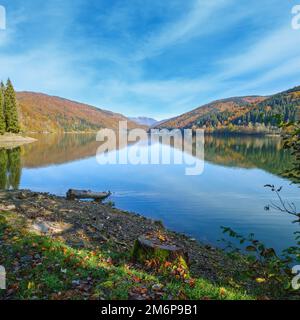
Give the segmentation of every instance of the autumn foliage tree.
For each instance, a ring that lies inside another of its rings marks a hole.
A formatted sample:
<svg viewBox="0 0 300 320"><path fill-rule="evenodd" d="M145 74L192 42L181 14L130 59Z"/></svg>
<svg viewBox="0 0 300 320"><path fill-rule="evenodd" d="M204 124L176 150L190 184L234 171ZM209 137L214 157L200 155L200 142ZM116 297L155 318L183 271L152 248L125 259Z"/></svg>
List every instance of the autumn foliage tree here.
<svg viewBox="0 0 300 320"><path fill-rule="evenodd" d="M284 147L289 150L290 150L292 155L294 159L293 165L285 172L285 175L294 182L298 184L300 184L300 122L297 118L298 121L285 124L281 125L284 129Z"/></svg>

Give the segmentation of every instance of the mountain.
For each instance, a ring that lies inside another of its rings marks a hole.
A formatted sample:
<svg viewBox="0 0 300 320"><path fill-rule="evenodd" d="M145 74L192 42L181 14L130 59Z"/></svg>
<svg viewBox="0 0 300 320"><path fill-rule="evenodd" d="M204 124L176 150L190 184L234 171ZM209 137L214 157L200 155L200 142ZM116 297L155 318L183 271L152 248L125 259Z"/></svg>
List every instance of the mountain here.
<svg viewBox="0 0 300 320"><path fill-rule="evenodd" d="M265 133L278 132L278 114L285 121L292 121L296 119L296 115L300 113L300 85L290 90L286 91L270 96L249 96L232 98L215 101L200 107L192 111L166 121L156 126L157 128L180 129L193 129L202 128L209 132L233 132L256 133Z"/></svg>
<svg viewBox="0 0 300 320"><path fill-rule="evenodd" d="M169 120L167 119L163 119L165 120L158 121L150 127L155 128L156 128L160 125L166 122L167 121Z"/></svg>
<svg viewBox="0 0 300 320"><path fill-rule="evenodd" d="M104 128L118 129L118 122L128 120L128 128L135 128L139 126L127 118L123 115L100 109L89 105L76 102L62 98L39 93L29 92L17 92L17 98L19 106L22 131L29 132L74 132L95 131Z"/></svg>
<svg viewBox="0 0 300 320"><path fill-rule="evenodd" d="M134 118L128 118L132 121L140 125L144 125L150 127L151 127L156 124L158 123L158 121L152 118L144 117L138 117Z"/></svg>

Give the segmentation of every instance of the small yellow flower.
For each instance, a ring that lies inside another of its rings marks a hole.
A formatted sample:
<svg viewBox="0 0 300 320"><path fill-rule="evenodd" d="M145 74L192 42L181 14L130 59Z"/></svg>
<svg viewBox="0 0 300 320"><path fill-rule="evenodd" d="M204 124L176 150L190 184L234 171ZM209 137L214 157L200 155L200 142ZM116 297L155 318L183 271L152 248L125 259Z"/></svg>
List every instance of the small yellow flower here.
<svg viewBox="0 0 300 320"><path fill-rule="evenodd" d="M29 290L34 288L34 282L29 282L27 287L28 289Z"/></svg>
<svg viewBox="0 0 300 320"><path fill-rule="evenodd" d="M257 278L256 281L258 283L262 283L266 282L266 279L262 278Z"/></svg>
<svg viewBox="0 0 300 320"><path fill-rule="evenodd" d="M220 295L223 296L227 294L225 293L227 293L225 288L221 287L223 288L220 288Z"/></svg>

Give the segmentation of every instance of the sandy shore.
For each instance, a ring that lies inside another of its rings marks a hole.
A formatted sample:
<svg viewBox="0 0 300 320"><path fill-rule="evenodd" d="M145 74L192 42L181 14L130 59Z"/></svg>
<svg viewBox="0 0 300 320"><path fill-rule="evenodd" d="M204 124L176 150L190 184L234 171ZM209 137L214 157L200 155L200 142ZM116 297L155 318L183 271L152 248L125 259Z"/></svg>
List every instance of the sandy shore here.
<svg viewBox="0 0 300 320"><path fill-rule="evenodd" d="M38 140L27 136L26 136L11 134L3 134L5 135L0 135L0 147L5 148L12 148L20 146L24 144L32 143Z"/></svg>

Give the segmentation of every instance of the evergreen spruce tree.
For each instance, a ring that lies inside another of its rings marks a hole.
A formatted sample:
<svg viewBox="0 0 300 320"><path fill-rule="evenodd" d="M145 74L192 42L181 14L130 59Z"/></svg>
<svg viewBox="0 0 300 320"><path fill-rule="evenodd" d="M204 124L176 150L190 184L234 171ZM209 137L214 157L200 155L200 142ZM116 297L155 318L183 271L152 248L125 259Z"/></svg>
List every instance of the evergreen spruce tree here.
<svg viewBox="0 0 300 320"><path fill-rule="evenodd" d="M6 130L6 124L4 112L4 96L5 88L3 83L1 81L0 88L0 135L4 134Z"/></svg>
<svg viewBox="0 0 300 320"><path fill-rule="evenodd" d="M7 132L15 133L19 133L20 132L20 128L18 116L17 103L15 92L12 84L10 80L11 79L8 79L5 91L4 100L5 100L4 107L4 111L6 124L6 128Z"/></svg>

